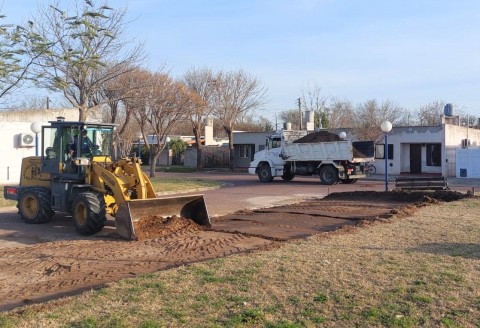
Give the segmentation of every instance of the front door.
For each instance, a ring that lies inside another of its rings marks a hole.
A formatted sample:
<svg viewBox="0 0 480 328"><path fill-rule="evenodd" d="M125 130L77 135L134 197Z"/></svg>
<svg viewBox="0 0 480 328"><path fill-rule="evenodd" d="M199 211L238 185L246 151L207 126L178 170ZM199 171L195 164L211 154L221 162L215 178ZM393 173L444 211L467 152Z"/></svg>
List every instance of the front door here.
<svg viewBox="0 0 480 328"><path fill-rule="evenodd" d="M421 145L419 144L410 144L410 173L415 174L420 174L421 172Z"/></svg>

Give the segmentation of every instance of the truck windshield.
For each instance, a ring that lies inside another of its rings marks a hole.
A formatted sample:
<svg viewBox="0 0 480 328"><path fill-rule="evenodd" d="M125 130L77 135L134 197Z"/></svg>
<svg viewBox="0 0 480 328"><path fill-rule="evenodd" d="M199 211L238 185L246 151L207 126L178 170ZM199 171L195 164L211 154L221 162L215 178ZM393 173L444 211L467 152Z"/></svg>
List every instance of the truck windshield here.
<svg viewBox="0 0 480 328"><path fill-rule="evenodd" d="M268 138L267 141L267 148L270 149L277 148L281 146L281 138Z"/></svg>

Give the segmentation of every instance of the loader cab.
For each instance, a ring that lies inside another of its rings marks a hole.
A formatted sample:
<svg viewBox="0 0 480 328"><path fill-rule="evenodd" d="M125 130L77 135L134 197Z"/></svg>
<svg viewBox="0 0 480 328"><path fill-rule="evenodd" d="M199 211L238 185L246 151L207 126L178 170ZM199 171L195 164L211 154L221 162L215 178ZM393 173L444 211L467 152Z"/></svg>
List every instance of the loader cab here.
<svg viewBox="0 0 480 328"><path fill-rule="evenodd" d="M111 159L113 152L113 134L115 126L111 124L106 124L79 122L55 121L51 121L49 126L42 126L42 172L49 173L54 177L62 176L62 178L77 179L81 178L85 176L85 168L75 164L75 160L79 158L87 158L90 160L101 157Z"/></svg>

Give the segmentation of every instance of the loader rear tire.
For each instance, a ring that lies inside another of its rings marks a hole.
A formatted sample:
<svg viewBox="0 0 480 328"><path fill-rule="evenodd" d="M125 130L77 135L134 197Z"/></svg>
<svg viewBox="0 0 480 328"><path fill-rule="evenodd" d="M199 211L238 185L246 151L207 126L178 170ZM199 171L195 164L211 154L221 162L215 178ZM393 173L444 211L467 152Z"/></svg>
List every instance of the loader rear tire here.
<svg viewBox="0 0 480 328"><path fill-rule="evenodd" d="M261 182L272 182L274 178L272 175L270 166L267 164L265 164L261 166L260 167L258 170L258 177Z"/></svg>
<svg viewBox="0 0 480 328"><path fill-rule="evenodd" d="M19 200L17 206L20 215L22 220L26 223L31 224L39 224L48 222L52 217L55 213L51 208L50 197L50 193L48 189L40 187L30 187L26 188L23 188L19 196Z"/></svg>
<svg viewBox="0 0 480 328"><path fill-rule="evenodd" d="M72 213L74 221L74 225L78 233L85 235L90 235L101 231L105 225L106 221L106 207L104 197L102 194L91 192L85 192L79 194L73 204Z"/></svg>
<svg viewBox="0 0 480 328"><path fill-rule="evenodd" d="M320 172L320 178L321 184L326 185L332 185L336 183L338 183L338 175L336 169L332 166L328 165L323 167Z"/></svg>

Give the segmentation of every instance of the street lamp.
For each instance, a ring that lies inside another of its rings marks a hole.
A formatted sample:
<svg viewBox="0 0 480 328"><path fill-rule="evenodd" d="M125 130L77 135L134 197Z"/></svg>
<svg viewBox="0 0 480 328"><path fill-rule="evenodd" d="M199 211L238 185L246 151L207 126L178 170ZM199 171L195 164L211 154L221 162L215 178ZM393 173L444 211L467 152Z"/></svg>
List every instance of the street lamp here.
<svg viewBox="0 0 480 328"><path fill-rule="evenodd" d="M170 137L166 137L165 142L166 140L167 150L167 169L169 169L170 159L170 153L169 142L171 141Z"/></svg>
<svg viewBox="0 0 480 328"><path fill-rule="evenodd" d="M35 133L35 150L36 156L40 156L38 154L38 133L40 133L42 129L42 124L39 122L33 122L30 127L31 131Z"/></svg>
<svg viewBox="0 0 480 328"><path fill-rule="evenodd" d="M392 123L387 120L381 123L381 129L385 134L385 148L384 152L385 162L385 191L388 192L388 133L391 131L392 127Z"/></svg>

